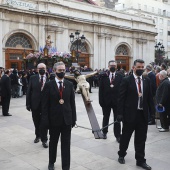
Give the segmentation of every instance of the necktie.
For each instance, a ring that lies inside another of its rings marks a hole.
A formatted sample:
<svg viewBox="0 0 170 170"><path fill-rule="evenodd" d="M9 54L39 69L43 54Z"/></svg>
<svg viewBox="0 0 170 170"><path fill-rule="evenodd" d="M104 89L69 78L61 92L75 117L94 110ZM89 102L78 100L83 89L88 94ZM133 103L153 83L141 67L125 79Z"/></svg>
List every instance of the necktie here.
<svg viewBox="0 0 170 170"><path fill-rule="evenodd" d="M62 91L62 81L59 81L59 90L61 94Z"/></svg>
<svg viewBox="0 0 170 170"><path fill-rule="evenodd" d="M43 76L41 76L41 90L43 87Z"/></svg>
<svg viewBox="0 0 170 170"><path fill-rule="evenodd" d="M139 103L139 108L142 109L143 107L143 100L141 86L141 80L139 76L138 78L138 89Z"/></svg>
<svg viewBox="0 0 170 170"><path fill-rule="evenodd" d="M112 73L111 81L113 81L114 78L114 74Z"/></svg>

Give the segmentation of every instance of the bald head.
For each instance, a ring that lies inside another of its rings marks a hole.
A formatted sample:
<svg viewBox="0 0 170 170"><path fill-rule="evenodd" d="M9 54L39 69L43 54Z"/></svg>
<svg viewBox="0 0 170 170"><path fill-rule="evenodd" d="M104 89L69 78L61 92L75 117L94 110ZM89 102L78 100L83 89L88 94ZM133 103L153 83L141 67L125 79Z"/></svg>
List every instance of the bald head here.
<svg viewBox="0 0 170 170"><path fill-rule="evenodd" d="M37 66L37 70L40 75L44 75L46 71L46 65L43 63L39 63Z"/></svg>
<svg viewBox="0 0 170 170"><path fill-rule="evenodd" d="M46 69L46 65L44 63L40 63L37 65L37 69L41 69L42 68Z"/></svg>

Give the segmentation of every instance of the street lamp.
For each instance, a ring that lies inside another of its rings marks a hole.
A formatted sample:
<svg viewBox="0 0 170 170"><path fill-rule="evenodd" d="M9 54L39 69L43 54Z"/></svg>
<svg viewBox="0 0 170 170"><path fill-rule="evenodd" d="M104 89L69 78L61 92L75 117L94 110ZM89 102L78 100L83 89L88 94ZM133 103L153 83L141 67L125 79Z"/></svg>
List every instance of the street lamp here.
<svg viewBox="0 0 170 170"><path fill-rule="evenodd" d="M155 51L158 52L159 56L159 62L161 58L161 53L165 52L164 51L164 47L163 44L161 44L160 42L156 44L155 47Z"/></svg>
<svg viewBox="0 0 170 170"><path fill-rule="evenodd" d="M78 64L79 52L78 53L79 46L79 41L80 39L81 43L84 43L86 38L85 37L83 34L81 37L79 37L80 33L78 30L75 32L75 36L72 32L70 35L70 41L73 45L74 42L76 42L76 56L77 62Z"/></svg>

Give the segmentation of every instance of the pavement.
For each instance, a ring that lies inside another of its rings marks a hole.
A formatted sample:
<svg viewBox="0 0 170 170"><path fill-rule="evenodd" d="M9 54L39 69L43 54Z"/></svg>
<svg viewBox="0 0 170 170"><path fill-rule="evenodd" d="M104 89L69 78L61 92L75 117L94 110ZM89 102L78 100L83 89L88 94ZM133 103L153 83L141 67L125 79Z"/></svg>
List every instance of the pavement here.
<svg viewBox="0 0 170 170"><path fill-rule="evenodd" d="M11 99L10 112L13 116L9 117L0 116L0 170L47 170L48 164L48 149L43 148L41 142L34 144L33 140L35 139L34 128L32 120L31 112L28 112L25 107L25 95L21 98L17 98ZM127 155L125 158L126 164L122 165L117 162L118 157L117 153L119 146L113 134L113 125L109 129L108 138L107 140L101 139L94 139L94 136L90 130L79 128L73 128L72 132L71 151L71 170L138 170L143 169L136 166L134 147L134 136L132 136L127 153ZM155 125L150 125L148 129L148 136L146 144L146 156L147 162L152 168L152 170L170 170L170 132L158 132ZM76 94L77 120L77 124L83 126L91 128L89 121L83 102L82 98L80 94ZM101 108L98 103L98 89L93 88L91 94L92 104L98 120L100 127L102 123L102 112ZM60 142L59 142L57 154L57 160L55 164L55 170L61 170L61 163ZM110 122L113 122L113 117L111 114Z"/></svg>

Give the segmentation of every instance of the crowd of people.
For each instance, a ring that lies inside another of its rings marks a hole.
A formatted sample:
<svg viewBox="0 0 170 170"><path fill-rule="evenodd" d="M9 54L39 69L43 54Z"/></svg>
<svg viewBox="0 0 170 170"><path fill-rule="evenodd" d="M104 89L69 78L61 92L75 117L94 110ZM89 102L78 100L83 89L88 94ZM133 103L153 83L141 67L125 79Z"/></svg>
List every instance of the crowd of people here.
<svg viewBox="0 0 170 170"><path fill-rule="evenodd" d="M170 107L169 103L170 95L170 70L163 62L160 67L152 63L146 66L144 61L140 59L134 61L132 69L128 72L122 69L118 70L116 61L112 60L108 62L108 68L101 70L96 69L92 74L87 73L94 71L86 66L85 66L78 71L75 67L66 68L64 62L59 62L54 65L53 69L47 69L45 64L42 63L38 64L37 69L27 70L8 69L0 68L0 91L2 110L2 114L5 116L12 116L9 112L10 98L17 98L26 95L26 109L32 112L32 117L35 128L35 136L34 143L37 143L41 140L43 148L48 148L48 129L50 134L49 149L49 162L48 169L53 170L56 159L57 146L60 135L61 137L62 170L70 170L70 149L71 129L75 126L76 122L75 92L77 92L77 83L81 87L81 81L78 82L78 77L83 74L88 75L83 77L83 81L87 78L89 92L92 93L91 87L99 88L99 105L101 106L103 114L103 120L102 124L103 130L103 139L107 140L108 127L111 111L113 109L113 117L115 122L113 130L116 140L119 144L118 159L119 164L124 164L130 139L133 132L135 133L135 138L134 140L136 165L148 170L152 168L146 163L145 154L145 145L147 134L148 125L155 125L155 119L160 118L161 125L157 127L160 132L168 132L170 123ZM67 72L74 76L72 80L68 79L70 77L64 75Z"/></svg>

